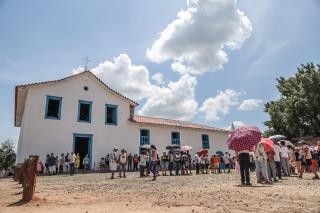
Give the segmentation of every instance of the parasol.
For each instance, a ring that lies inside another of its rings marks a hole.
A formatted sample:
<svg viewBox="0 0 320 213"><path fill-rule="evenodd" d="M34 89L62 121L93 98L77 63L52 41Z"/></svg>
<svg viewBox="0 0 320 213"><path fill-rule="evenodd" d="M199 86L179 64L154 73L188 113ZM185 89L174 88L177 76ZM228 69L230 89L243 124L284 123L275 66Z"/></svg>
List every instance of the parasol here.
<svg viewBox="0 0 320 213"><path fill-rule="evenodd" d="M263 145L266 152L274 151L273 150L273 143L274 143L271 139L267 138L263 138L262 137L261 142Z"/></svg>
<svg viewBox="0 0 320 213"><path fill-rule="evenodd" d="M260 142L262 133L260 132L259 128L252 126L243 126L239 128L238 128L232 133L227 141L228 148L237 152L247 150L251 150L256 144Z"/></svg>
<svg viewBox="0 0 320 213"><path fill-rule="evenodd" d="M192 150L192 147L190 146L181 146L180 149L182 151L188 151Z"/></svg>

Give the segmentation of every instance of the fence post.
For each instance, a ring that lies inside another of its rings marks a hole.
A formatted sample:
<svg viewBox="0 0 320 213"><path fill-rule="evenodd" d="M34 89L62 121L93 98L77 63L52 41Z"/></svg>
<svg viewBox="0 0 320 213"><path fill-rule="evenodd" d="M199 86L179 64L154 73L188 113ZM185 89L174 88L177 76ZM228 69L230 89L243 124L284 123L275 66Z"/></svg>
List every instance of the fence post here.
<svg viewBox="0 0 320 213"><path fill-rule="evenodd" d="M29 156L29 160L28 158L25 162L24 169L23 177L24 175L23 188L23 196L22 200L25 202L28 202L33 199L32 198L34 194L36 182L36 170L37 166L38 156Z"/></svg>

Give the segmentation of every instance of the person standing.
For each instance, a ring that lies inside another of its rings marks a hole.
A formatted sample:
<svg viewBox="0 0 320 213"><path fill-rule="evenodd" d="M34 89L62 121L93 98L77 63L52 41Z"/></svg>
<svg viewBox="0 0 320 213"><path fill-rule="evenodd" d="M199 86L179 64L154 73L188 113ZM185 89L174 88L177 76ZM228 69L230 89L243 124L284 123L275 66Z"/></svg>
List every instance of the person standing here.
<svg viewBox="0 0 320 213"><path fill-rule="evenodd" d="M49 175L49 160L50 156L51 155L47 154L45 164L45 175Z"/></svg>
<svg viewBox="0 0 320 213"><path fill-rule="evenodd" d="M58 175L59 169L59 158L57 155L55 158L55 170L56 168L55 174Z"/></svg>
<svg viewBox="0 0 320 213"><path fill-rule="evenodd" d="M240 168L241 181L241 185L248 185L248 186L252 185L250 181L250 171L249 173L250 161L249 150L242 150L244 151L236 152L236 153L238 160L238 161Z"/></svg>
<svg viewBox="0 0 320 213"><path fill-rule="evenodd" d="M177 151L175 155L175 175L178 176L181 174L179 173L181 168L181 155L179 151Z"/></svg>
<svg viewBox="0 0 320 213"><path fill-rule="evenodd" d="M110 161L109 165L110 163L111 179L114 179L114 175L117 170L118 162L118 148L116 146L113 148L113 152L110 155Z"/></svg>
<svg viewBox="0 0 320 213"><path fill-rule="evenodd" d="M225 164L225 168L229 170L227 170L229 174L230 172L230 157L227 151L223 156L223 159Z"/></svg>
<svg viewBox="0 0 320 213"><path fill-rule="evenodd" d="M200 166L201 160L199 156L199 152L198 151L195 155L195 159L196 169L196 174L199 174L200 170Z"/></svg>
<svg viewBox="0 0 320 213"><path fill-rule="evenodd" d="M65 157L65 164L66 172L70 172L69 159L69 155L71 154L67 153Z"/></svg>
<svg viewBox="0 0 320 213"><path fill-rule="evenodd" d="M305 170L307 166L311 166L312 165L312 161L313 157L310 151L308 146L306 145L304 145L301 149L303 157L303 159L301 165L301 171L299 176L297 177L302 178ZM314 175L313 179L319 179L319 176L318 176L316 167L312 168L310 169L312 169L312 173L314 173Z"/></svg>
<svg viewBox="0 0 320 213"><path fill-rule="evenodd" d="M210 163L209 160L208 155L207 153L204 157L205 169L206 174L209 174L208 170L209 168Z"/></svg>
<svg viewBox="0 0 320 213"><path fill-rule="evenodd" d="M38 159L37 162L37 175L38 177L41 173L42 169L42 163L40 159Z"/></svg>
<svg viewBox="0 0 320 213"><path fill-rule="evenodd" d="M278 179L282 179L281 165L280 152L280 147L276 141L274 141L273 147L274 153L274 157L273 155L274 162L276 169L276 174L278 178Z"/></svg>
<svg viewBox="0 0 320 213"><path fill-rule="evenodd" d="M73 151L72 151L70 155L69 156L69 162L70 170L70 174L72 177L75 173L75 162L76 156Z"/></svg>
<svg viewBox="0 0 320 213"><path fill-rule="evenodd" d="M90 160L88 156L88 154L86 154L86 155L83 159L83 163L84 169L85 171L89 171L89 166Z"/></svg>
<svg viewBox="0 0 320 213"><path fill-rule="evenodd" d="M128 161L128 157L126 151L123 149L122 149L120 154L119 157L118 161L119 163L119 177L121 178L123 178L121 177L126 178L126 168Z"/></svg>
<svg viewBox="0 0 320 213"><path fill-rule="evenodd" d="M56 171L56 159L53 153L50 154L52 155L50 155L48 160L49 170L49 175L53 175Z"/></svg>
<svg viewBox="0 0 320 213"><path fill-rule="evenodd" d="M146 153L145 155L146 151L144 150L142 150L140 155L138 159L139 161L139 162L140 178L145 177L146 162L147 160Z"/></svg>
<svg viewBox="0 0 320 213"><path fill-rule="evenodd" d="M133 159L133 171L137 171L138 169L139 160L139 156L136 154L134 154Z"/></svg>
<svg viewBox="0 0 320 213"><path fill-rule="evenodd" d="M131 153L129 153L128 158L128 165L127 170L128 172L132 171L132 169L133 157Z"/></svg>
<svg viewBox="0 0 320 213"><path fill-rule="evenodd" d="M283 171L285 176L289 176L290 175L289 160L289 151L285 141L280 141L280 145L281 145L280 149L281 163Z"/></svg>
<svg viewBox="0 0 320 213"><path fill-rule="evenodd" d="M174 168L175 157L174 154L172 150L170 150L169 153L169 166L170 176L174 175L173 174L172 172Z"/></svg>
<svg viewBox="0 0 320 213"><path fill-rule="evenodd" d="M267 161L268 157L265 151L263 144L261 143L262 142L258 143L255 150L255 154L256 172L257 181L258 183L262 183L261 172L262 172L264 180L264 183L270 183L270 182L268 174L268 166ZM241 168L241 165L240 166Z"/></svg>
<svg viewBox="0 0 320 213"><path fill-rule="evenodd" d="M62 153L60 158L59 161L59 174L63 174L63 169L65 161L64 154Z"/></svg>
<svg viewBox="0 0 320 213"><path fill-rule="evenodd" d="M158 158L156 148L154 145L149 146L151 147L151 164L150 168L153 174L153 179L151 180L155 181L156 179L157 174L156 173L157 162Z"/></svg>
<svg viewBox="0 0 320 213"><path fill-rule="evenodd" d="M161 158L161 168L162 176L167 176L167 172L166 174L168 167L168 156L166 152L163 152L163 154Z"/></svg>
<svg viewBox="0 0 320 213"><path fill-rule="evenodd" d="M190 151L187 151L188 161L189 174L191 175L192 173L192 166L193 168L192 162L192 158L190 153L188 152Z"/></svg>
<svg viewBox="0 0 320 213"><path fill-rule="evenodd" d="M80 162L81 164L80 159L79 153L78 152L76 156L75 163L75 164L76 169L77 173L80 167Z"/></svg>

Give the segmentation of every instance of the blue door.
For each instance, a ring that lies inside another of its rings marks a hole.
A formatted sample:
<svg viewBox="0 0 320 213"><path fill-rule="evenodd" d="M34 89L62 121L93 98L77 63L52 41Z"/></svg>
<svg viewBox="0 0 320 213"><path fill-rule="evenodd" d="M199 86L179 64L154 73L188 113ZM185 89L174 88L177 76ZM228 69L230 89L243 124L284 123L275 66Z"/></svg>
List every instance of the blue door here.
<svg viewBox="0 0 320 213"><path fill-rule="evenodd" d="M92 147L93 135L91 134L79 134L75 133L74 135L73 133L73 149L75 154L79 153L80 157L80 169L83 169L83 163L82 165L83 159L87 154L88 154L90 161L89 166L90 170L92 167Z"/></svg>

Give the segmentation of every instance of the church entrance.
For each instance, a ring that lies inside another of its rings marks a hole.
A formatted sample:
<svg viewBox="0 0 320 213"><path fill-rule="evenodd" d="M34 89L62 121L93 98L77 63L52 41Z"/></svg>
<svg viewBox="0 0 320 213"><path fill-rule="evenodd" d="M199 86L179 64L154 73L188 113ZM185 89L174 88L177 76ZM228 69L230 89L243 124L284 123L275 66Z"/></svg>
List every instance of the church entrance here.
<svg viewBox="0 0 320 213"><path fill-rule="evenodd" d="M90 162L90 167L91 169L92 155L92 135L84 134L74 134L74 138L73 149L75 154L79 153L80 159L80 168L78 169L82 169L84 168L83 163L83 158L87 155L89 156Z"/></svg>

